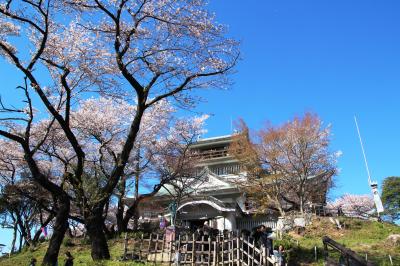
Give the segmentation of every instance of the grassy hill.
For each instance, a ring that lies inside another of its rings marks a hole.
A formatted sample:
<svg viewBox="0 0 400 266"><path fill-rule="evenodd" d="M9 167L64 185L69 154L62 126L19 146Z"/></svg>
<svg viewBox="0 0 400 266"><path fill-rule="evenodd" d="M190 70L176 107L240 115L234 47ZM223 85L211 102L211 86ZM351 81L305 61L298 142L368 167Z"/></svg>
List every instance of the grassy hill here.
<svg viewBox="0 0 400 266"><path fill-rule="evenodd" d="M323 250L322 237L327 236L346 247L351 249L364 258L366 253L368 259L378 265L390 265L390 261L388 255L392 255L393 265L400 265L400 243L395 244L387 240L388 236L392 234L400 234L400 227L392 224L361 220L357 219L343 218L339 219L344 226L344 228L340 230L326 218L315 218L310 226L307 227L305 232L301 236L292 231L284 237L283 244L291 249L289 256L293 265L323 265ZM317 261L315 261L315 247L317 247Z"/></svg>
<svg viewBox="0 0 400 266"><path fill-rule="evenodd" d="M109 240L109 246L112 259L110 261L98 262L96 263L92 261L90 254L90 245L85 244L78 240L65 239L61 248L59 262L60 266L64 265L64 255L66 251L70 251L74 257L74 265L97 266L130 266L135 265L134 263L123 262L117 261L123 253L123 240ZM47 248L47 242L42 243L33 250L25 250L18 254L13 255L9 258L0 258L0 266L18 266L29 265L31 258L35 258L39 261L38 266L43 258ZM142 263L137 265L143 265Z"/></svg>
<svg viewBox="0 0 400 266"><path fill-rule="evenodd" d="M344 226L341 230L336 229L336 226L330 222L328 218L315 218L310 226L307 227L305 232L301 236L292 231L286 235L282 241L275 241L275 244L283 243L288 251L288 256L290 260L290 265L323 265L323 246L321 240L323 236L328 236L340 243L353 250L363 257L367 254L368 259L376 263L376 265L390 265L388 255L390 254L393 259L393 265L400 265L400 243L394 244L387 240L387 237L392 234L400 234L400 227L392 224L367 221L345 218L340 219ZM71 241L67 238L62 246L60 254L64 254L67 250L71 252L75 258L74 265L85 265L90 266L99 265L109 266L134 265L134 263L123 262L117 261L123 252L123 240L110 240L109 243L112 261L93 263L90 257L90 246L78 240ZM31 258L35 257L39 262L43 258L47 245L46 241L33 250L26 250L22 253L11 256L11 258L4 258L0 259L0 265L11 266L28 265ZM60 256L59 265L63 265L64 261L63 256ZM315 261L314 247L317 247L317 261Z"/></svg>

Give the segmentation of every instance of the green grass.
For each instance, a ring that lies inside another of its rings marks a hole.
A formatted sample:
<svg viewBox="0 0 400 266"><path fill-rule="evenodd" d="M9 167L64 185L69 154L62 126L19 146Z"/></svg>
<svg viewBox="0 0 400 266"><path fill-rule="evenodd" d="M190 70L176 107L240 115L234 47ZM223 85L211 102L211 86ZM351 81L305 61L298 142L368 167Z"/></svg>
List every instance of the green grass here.
<svg viewBox="0 0 400 266"><path fill-rule="evenodd" d="M290 265L323 265L323 250L322 237L327 236L353 250L363 257L367 254L369 260L374 262L377 265L390 265L388 255L390 254L393 259L393 265L400 265L400 245L391 244L386 238L391 234L400 234L400 227L392 224L358 220L358 219L341 218L341 222L345 224L345 228L341 230L337 230L335 226L326 218L316 218L311 225L307 227L303 237L292 232L286 235L282 241L275 241L275 245L282 243L288 251L288 256L290 261ZM111 256L111 260L102 262L93 262L90 255L90 246L82 243L78 240L73 240L73 246L67 247L63 243L60 253L59 266L64 265L64 253L69 250L75 258L74 265L100 266L144 265L131 262L122 262L118 260L123 253L123 241L119 240L110 240L109 245ZM7 258L0 259L0 266L11 266L28 265L30 261L34 256L40 263L44 255L47 247L47 242L41 244L33 250L27 250ZM315 245L317 249L318 260L315 262L314 251ZM329 255L338 258L340 254L331 254ZM298 240L299 246L296 245Z"/></svg>
<svg viewBox="0 0 400 266"><path fill-rule="evenodd" d="M74 265L97 266L123 266L144 265L131 262L122 262L118 260L123 253L123 242L115 240L109 240L109 245L111 256L111 260L107 261L97 262L93 262L91 258L90 251L90 245L85 245L79 244L78 241L73 241L74 245L69 247L62 245L58 262L60 266L64 264L64 255L66 251L70 251L74 258ZM33 250L26 250L18 254L14 254L9 258L4 258L0 259L0 266L11 266L28 265L32 258L36 258L39 266L45 254L47 247L47 242L42 243Z"/></svg>
<svg viewBox="0 0 400 266"><path fill-rule="evenodd" d="M390 263L388 255L392 255L393 265L400 265L400 244L395 245L386 240L390 234L400 234L400 227L392 224L368 221L346 218L341 218L341 222L345 225L345 229L339 230L326 218L318 218L313 220L312 224L308 226L303 236L298 235L294 233L290 233L283 242L287 246L292 249L289 255L293 265L323 265L323 250L322 237L327 236L339 243L354 251L362 257L368 256L368 260L373 262L377 265L390 265ZM315 262L314 247L317 246L317 254L318 260ZM339 258L339 254L329 254L335 257ZM296 239L300 245L297 247Z"/></svg>

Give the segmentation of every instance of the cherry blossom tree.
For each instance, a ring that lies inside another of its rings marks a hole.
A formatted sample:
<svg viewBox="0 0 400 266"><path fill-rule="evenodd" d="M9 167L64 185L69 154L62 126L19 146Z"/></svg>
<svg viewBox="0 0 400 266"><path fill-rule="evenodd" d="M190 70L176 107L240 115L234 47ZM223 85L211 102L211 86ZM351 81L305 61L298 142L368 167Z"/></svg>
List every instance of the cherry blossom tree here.
<svg viewBox="0 0 400 266"><path fill-rule="evenodd" d="M71 200L80 204L85 225L92 244L92 258L96 260L110 258L102 226L104 209L124 173L136 141L142 120L147 110L163 99L169 98L176 103L191 107L197 99L191 93L193 89L223 87L229 84L228 76L238 59L237 42L225 37L225 27L216 23L213 15L208 12L204 1L148 0L138 1L82 1L78 0L66 1L51 0L39 1L6 0L0 2L0 54L25 77L25 82L19 87L22 91L21 100L27 104L20 108L12 108L2 103L2 121L0 135L19 144L33 180L49 191L57 202L57 214L55 218L54 231L43 263L51 265L56 262L61 242L68 227ZM72 111L79 101L93 94L119 98L135 106L127 125L128 130L121 142L120 150L109 161L100 156L93 159L72 124ZM101 172L102 165L112 172L109 176L96 175L97 187L88 195L86 177ZM40 124L42 130L34 131L33 125L40 117L36 110L46 110L48 118ZM44 167L46 156L59 156L62 164L49 168ZM65 151L54 153L51 149L50 140L53 144L63 143ZM50 139L48 132L53 132ZM91 168L93 172L85 172Z"/></svg>
<svg viewBox="0 0 400 266"><path fill-rule="evenodd" d="M53 214L46 211L51 208L51 197L45 190L27 178L27 168L23 159L23 155L20 151L15 143L8 141L0 140L0 149L2 152L0 156L0 203L1 215L0 220L3 227L7 227L13 229L13 240L11 246L11 252L15 251L17 232L20 231L20 250L22 247L22 241L25 240L25 245L29 246L37 244L41 233L40 227L47 226L54 218ZM31 232L35 232L33 238Z"/></svg>
<svg viewBox="0 0 400 266"><path fill-rule="evenodd" d="M339 210L345 215L351 217L357 217L366 218L372 216L375 212L375 205L372 197L368 195L363 195L345 194L333 202L329 202L327 205L328 208L332 210Z"/></svg>
<svg viewBox="0 0 400 266"><path fill-rule="evenodd" d="M248 179L252 182L244 182L251 194L255 196L259 206L266 208L276 207L283 216L284 214L283 204L304 213L306 202L324 202L327 190L331 184L331 178L336 172L336 161L339 154L329 150L330 136L330 127L324 127L321 120L315 115L307 113L302 117L298 117L280 126L268 125L251 136L244 121L242 126L245 130L235 138L232 151L241 162L248 168Z"/></svg>
<svg viewBox="0 0 400 266"><path fill-rule="evenodd" d="M119 219L117 217L118 231L126 231L130 219L134 217L134 229L137 224L137 216L138 206L143 199L154 196L161 188L183 179L188 173L187 169L194 167L194 160L189 151L190 147L204 131L203 125L208 116L200 116L202 117L170 119L168 127L158 127L153 129L159 134L156 142L145 142L139 141L140 145L133 150L136 155L131 157L135 160L131 165L134 165L132 173L134 179L133 202L131 202L129 207L123 216L119 206L125 206L124 197L128 192L126 188L127 183L123 183L123 190L120 190L120 199L118 203ZM139 187L140 183L144 187L149 185L149 180L151 184L149 189L149 193L139 195ZM121 181L127 181L123 177Z"/></svg>

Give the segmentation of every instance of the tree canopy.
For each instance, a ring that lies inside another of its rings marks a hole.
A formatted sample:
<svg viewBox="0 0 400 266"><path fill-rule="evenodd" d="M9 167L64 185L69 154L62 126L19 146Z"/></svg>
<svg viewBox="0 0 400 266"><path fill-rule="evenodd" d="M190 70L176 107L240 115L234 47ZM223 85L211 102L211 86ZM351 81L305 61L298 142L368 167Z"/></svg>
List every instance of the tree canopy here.
<svg viewBox="0 0 400 266"><path fill-rule="evenodd" d="M385 210L384 215L388 218L393 222L398 221L400 218L400 177L396 176L392 176L384 179L382 187L382 202L384 206Z"/></svg>
<svg viewBox="0 0 400 266"><path fill-rule="evenodd" d="M0 2L0 56L6 59L10 67L20 72L24 78L17 86L21 105L9 104L2 99L0 106L0 135L17 145L32 180L48 191L54 199L55 213L54 231L43 264L54 265L71 215L71 200L81 209L82 219L91 241L93 259L106 259L110 257L103 229L104 213L109 200L126 171L141 130L146 130L141 123L148 113L162 105L162 101L169 101L170 104L191 107L197 102L196 96L191 92L195 89L227 87L230 83L229 75L236 64L239 54L237 41L226 37L226 27L217 23L214 16L208 11L205 1L169 0L126 0L110 1L95 0L83 1L37 0L32 1L6 0ZM110 99L104 101L100 112L105 116L97 126L89 115L96 116L90 105L84 103L89 97ZM122 111L128 117L121 125L105 102L128 107ZM49 156L57 159L59 163L55 169L44 163ZM121 132L114 132L113 123L123 127ZM77 110L80 105L83 109L81 115ZM161 120L149 126L156 127ZM86 182L89 176L95 182ZM87 115L88 120L83 120L83 115Z"/></svg>

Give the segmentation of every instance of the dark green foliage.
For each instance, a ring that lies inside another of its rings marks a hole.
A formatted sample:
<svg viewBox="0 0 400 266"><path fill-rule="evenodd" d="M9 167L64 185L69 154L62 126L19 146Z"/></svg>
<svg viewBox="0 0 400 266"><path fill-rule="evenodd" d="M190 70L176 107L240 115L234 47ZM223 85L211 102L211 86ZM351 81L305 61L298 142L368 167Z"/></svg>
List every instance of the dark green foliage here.
<svg viewBox="0 0 400 266"><path fill-rule="evenodd" d="M398 221L400 218L400 177L399 177L391 176L393 177L388 177L383 181L382 192L382 201L385 209L385 213L384 214L387 219L393 222Z"/></svg>
<svg viewBox="0 0 400 266"><path fill-rule="evenodd" d="M63 246L67 247L71 247L75 245L76 244L74 244L72 239L68 237L65 237L63 241Z"/></svg>
<svg viewBox="0 0 400 266"><path fill-rule="evenodd" d="M90 245L90 239L88 237L84 237L79 240L80 245Z"/></svg>

